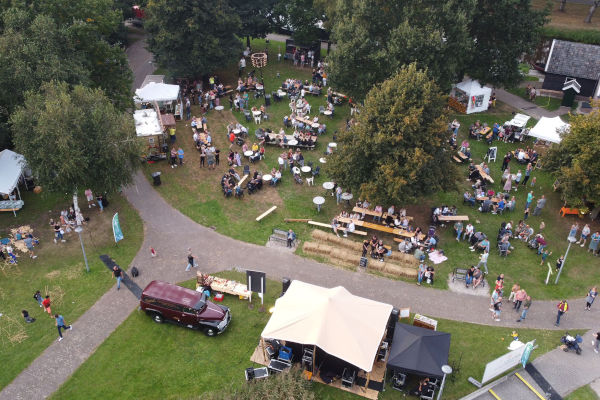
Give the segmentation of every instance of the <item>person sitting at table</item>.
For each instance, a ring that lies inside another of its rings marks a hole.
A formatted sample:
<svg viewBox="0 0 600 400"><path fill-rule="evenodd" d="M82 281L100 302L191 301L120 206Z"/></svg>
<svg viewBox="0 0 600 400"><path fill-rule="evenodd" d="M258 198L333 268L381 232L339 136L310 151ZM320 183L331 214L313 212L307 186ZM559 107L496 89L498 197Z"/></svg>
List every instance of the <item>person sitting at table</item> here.
<svg viewBox="0 0 600 400"><path fill-rule="evenodd" d="M348 224L346 229L343 235L345 237L349 236L347 234L348 232L353 233L355 230L355 225L353 220L350 220L350 223Z"/></svg>
<svg viewBox="0 0 600 400"><path fill-rule="evenodd" d="M395 216L394 218L393 225L394 227L399 228L402 226L402 220L399 216Z"/></svg>
<svg viewBox="0 0 600 400"><path fill-rule="evenodd" d="M406 239L406 240L401 241L398 245L398 250L403 253L409 253L413 247L413 244L411 240Z"/></svg>
<svg viewBox="0 0 600 400"><path fill-rule="evenodd" d="M525 227L520 231L519 235L519 239L525 241L526 243L533 234L534 234L534 230L529 225L525 225Z"/></svg>
<svg viewBox="0 0 600 400"><path fill-rule="evenodd" d="M384 220L383 223L385 226L389 226L390 227L394 226L394 215L392 214L387 214L387 215Z"/></svg>
<svg viewBox="0 0 600 400"><path fill-rule="evenodd" d="M499 244L499 249L501 253L508 255L511 253L511 248L512 248L509 241L508 240L509 236L507 235L505 235Z"/></svg>
<svg viewBox="0 0 600 400"><path fill-rule="evenodd" d="M481 178L481 176L478 169L475 166L473 162L472 161L469 165L468 169L469 173L468 176L469 180L474 182L479 179Z"/></svg>
<svg viewBox="0 0 600 400"><path fill-rule="evenodd" d="M460 151L464 153L470 146L470 145L467 139L465 139L461 144L461 146Z"/></svg>
<svg viewBox="0 0 600 400"><path fill-rule="evenodd" d="M340 225L337 219L337 218L334 217L331 223L331 226L334 233L339 237L338 229L340 228Z"/></svg>
<svg viewBox="0 0 600 400"><path fill-rule="evenodd" d="M230 168L228 172L231 177L234 177L238 182L241 179L238 173L232 168Z"/></svg>
<svg viewBox="0 0 600 400"><path fill-rule="evenodd" d="M433 235L431 235L424 243L428 251L430 252L435 250L437 244L437 240L435 236Z"/></svg>
<svg viewBox="0 0 600 400"><path fill-rule="evenodd" d="M282 175L280 170L277 169L273 175L271 176L273 177L270 183L270 184L275 186L281 179Z"/></svg>
<svg viewBox="0 0 600 400"><path fill-rule="evenodd" d="M451 215L449 207L445 205L442 205L441 211L441 215L446 216Z"/></svg>
<svg viewBox="0 0 600 400"><path fill-rule="evenodd" d="M481 207L479 209L480 212L485 213L486 213L490 212L492 205L492 201L488 198L489 199L484 200Z"/></svg>
<svg viewBox="0 0 600 400"><path fill-rule="evenodd" d="M504 211L506 204L504 198L501 198L498 202L497 204L493 205L493 209L492 214L502 213Z"/></svg>
<svg viewBox="0 0 600 400"><path fill-rule="evenodd" d="M483 274L479 267L474 267L475 269L473 273L473 282L472 288L474 289L482 283L483 278Z"/></svg>
<svg viewBox="0 0 600 400"><path fill-rule="evenodd" d="M476 202L476 200L474 196L468 191L465 191L464 195L463 193L463 202L469 203L472 206L474 206Z"/></svg>

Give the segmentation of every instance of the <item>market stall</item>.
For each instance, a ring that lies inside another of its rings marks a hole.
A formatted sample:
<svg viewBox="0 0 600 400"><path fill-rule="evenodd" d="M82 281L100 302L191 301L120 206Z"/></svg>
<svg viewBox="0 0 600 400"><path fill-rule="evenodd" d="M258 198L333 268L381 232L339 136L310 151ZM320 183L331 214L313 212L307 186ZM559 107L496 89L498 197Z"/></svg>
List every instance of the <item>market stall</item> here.
<svg viewBox="0 0 600 400"><path fill-rule="evenodd" d="M166 112L174 112L178 102L180 89L179 85L168 84L151 81L144 86L138 89L136 89L134 99L137 104L141 104L148 103L153 105L157 105L160 110L164 110Z"/></svg>
<svg viewBox="0 0 600 400"><path fill-rule="evenodd" d="M450 93L449 104L452 108L459 112L467 114L486 111L488 108L492 89L482 85L476 80L468 79L455 85Z"/></svg>
<svg viewBox="0 0 600 400"><path fill-rule="evenodd" d="M393 306L353 295L343 287L325 288L294 280L290 285L285 294L277 300L271 317L261 335L261 344L253 356L253 360L268 365L275 362L267 353L265 343L275 340L285 342L285 346L294 350L292 359L301 360L314 381L328 384L368 398L377 398L379 391L373 387L383 389L383 384L385 369L385 359L378 358Z"/></svg>
<svg viewBox="0 0 600 400"><path fill-rule="evenodd" d="M512 139L511 141L517 140L521 141L526 133L528 133L525 127L526 127L527 123L531 117L524 114L516 113L510 121L505 122L503 127L507 136Z"/></svg>
<svg viewBox="0 0 600 400"><path fill-rule="evenodd" d="M25 167L25 160L23 156L10 150L6 149L0 152L0 211L12 211L16 218L16 211L22 208L24 204L22 200L18 186L19 181L23 175L23 171ZM17 193L16 197L14 193L15 189Z"/></svg>
<svg viewBox="0 0 600 400"><path fill-rule="evenodd" d="M146 147L142 156L143 160L154 161L163 160L167 158L167 154L168 147L166 143L166 135L165 133L157 112L151 109L145 109L143 110L136 110L134 113L135 128L137 137L141 139Z"/></svg>
<svg viewBox="0 0 600 400"><path fill-rule="evenodd" d="M567 134L570 128L570 124L566 123L558 116L552 118L542 117L534 127L530 130L529 135L544 141L555 143L561 143L561 135Z"/></svg>
<svg viewBox="0 0 600 400"><path fill-rule="evenodd" d="M250 292L248 289L246 284L239 283L239 282L223 278L211 276L198 271L197 276L197 288L209 286L212 291L238 296L241 299L248 299L250 296Z"/></svg>

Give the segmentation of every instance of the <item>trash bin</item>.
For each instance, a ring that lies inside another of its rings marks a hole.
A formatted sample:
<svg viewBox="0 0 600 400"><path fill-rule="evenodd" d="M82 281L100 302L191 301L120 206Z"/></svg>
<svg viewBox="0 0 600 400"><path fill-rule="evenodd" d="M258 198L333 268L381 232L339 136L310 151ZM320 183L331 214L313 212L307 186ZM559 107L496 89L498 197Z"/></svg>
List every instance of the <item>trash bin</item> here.
<svg viewBox="0 0 600 400"><path fill-rule="evenodd" d="M271 104L271 96L270 94L266 94L265 97L265 104L266 106L270 106Z"/></svg>
<svg viewBox="0 0 600 400"><path fill-rule="evenodd" d="M154 186L158 186L161 185L161 172L155 172L151 174L152 178L153 178L153 182Z"/></svg>

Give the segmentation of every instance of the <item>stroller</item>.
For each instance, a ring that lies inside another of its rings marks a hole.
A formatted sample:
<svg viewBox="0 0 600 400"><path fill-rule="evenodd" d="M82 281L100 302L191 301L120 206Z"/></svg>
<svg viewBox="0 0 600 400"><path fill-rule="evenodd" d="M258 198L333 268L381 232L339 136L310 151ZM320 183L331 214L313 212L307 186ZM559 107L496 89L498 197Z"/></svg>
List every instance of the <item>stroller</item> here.
<svg viewBox="0 0 600 400"><path fill-rule="evenodd" d="M532 249L538 249L539 245L540 245L538 239L538 238L542 238L542 235L538 234L536 234L535 237L531 238L528 242L528 247L530 247Z"/></svg>
<svg viewBox="0 0 600 400"><path fill-rule="evenodd" d="M564 345L563 349L566 353L570 350L574 350L575 351L577 355L581 355L581 348L579 344L583 342L582 338L578 333L575 337L571 336L567 331L564 336L561 339L561 343L565 344Z"/></svg>

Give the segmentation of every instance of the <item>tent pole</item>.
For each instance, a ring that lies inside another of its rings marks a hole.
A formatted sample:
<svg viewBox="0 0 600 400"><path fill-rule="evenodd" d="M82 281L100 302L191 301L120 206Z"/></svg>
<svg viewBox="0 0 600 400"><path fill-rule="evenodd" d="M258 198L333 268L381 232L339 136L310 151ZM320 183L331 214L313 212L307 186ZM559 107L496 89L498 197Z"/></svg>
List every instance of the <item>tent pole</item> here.
<svg viewBox="0 0 600 400"><path fill-rule="evenodd" d="M22 200L20 192L18 185L18 184L17 182L16 188L18 193L19 199L20 200Z"/></svg>
<svg viewBox="0 0 600 400"><path fill-rule="evenodd" d="M261 343L263 352L263 356L266 362L269 358L266 352L266 348L264 338L261 337Z"/></svg>
<svg viewBox="0 0 600 400"><path fill-rule="evenodd" d="M365 392L367 391L370 380L370 372L367 373L367 378L365 386L363 390Z"/></svg>
<svg viewBox="0 0 600 400"><path fill-rule="evenodd" d="M316 372L316 345L314 345L313 348L313 357L312 370L313 376Z"/></svg>

